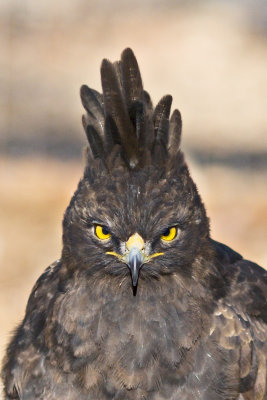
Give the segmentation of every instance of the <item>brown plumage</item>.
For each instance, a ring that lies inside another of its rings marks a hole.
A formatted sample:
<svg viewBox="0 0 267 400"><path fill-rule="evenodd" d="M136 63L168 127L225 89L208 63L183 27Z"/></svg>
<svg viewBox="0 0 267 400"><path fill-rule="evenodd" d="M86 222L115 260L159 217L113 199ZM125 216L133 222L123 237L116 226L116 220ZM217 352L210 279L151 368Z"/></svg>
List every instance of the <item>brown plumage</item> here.
<svg viewBox="0 0 267 400"><path fill-rule="evenodd" d="M170 115L172 98L168 95L163 97L155 108L143 86L135 55L127 48L117 64L104 59L101 69L103 95L83 85L81 89L82 102L86 111L83 122L89 144L87 151L87 163L84 174L65 214L63 225L63 249L61 258L47 269L37 282L29 299L24 320L17 329L7 350L2 373L6 399L80 400L97 399L145 400L182 399L225 400L266 399L267 319L267 273L259 266L242 258L238 253L210 238L209 223L204 207L180 150L181 116L177 109Z"/></svg>

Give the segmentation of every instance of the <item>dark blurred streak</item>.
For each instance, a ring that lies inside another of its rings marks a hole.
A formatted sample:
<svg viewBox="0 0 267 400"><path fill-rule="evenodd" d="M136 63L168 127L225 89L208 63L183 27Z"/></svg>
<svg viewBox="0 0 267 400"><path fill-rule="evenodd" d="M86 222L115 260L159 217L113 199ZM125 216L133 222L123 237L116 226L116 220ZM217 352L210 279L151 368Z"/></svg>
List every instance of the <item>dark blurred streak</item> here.
<svg viewBox="0 0 267 400"><path fill-rule="evenodd" d="M48 140L44 137L36 137L29 140L25 140L21 138L11 138L5 143L5 147L0 147L0 155L15 157L33 156L33 154L37 155L43 158L46 157L54 158L60 160L79 160L86 144L86 140L71 140L68 134L62 141L56 134L51 136L53 140ZM241 151L225 152L200 150L200 149L187 146L184 152L195 162L202 166L215 165L229 167L237 169L262 170L267 170L267 151L257 152Z"/></svg>
<svg viewBox="0 0 267 400"><path fill-rule="evenodd" d="M71 135L69 134L61 141L55 132L53 140L49 140L44 137L39 137L37 136L29 140L25 140L22 138L14 137L10 138L5 142L5 146L0 146L0 155L8 156L13 157L30 157L34 156L45 157L50 157L61 160L77 160L81 158L82 151L85 140L84 142L77 140L71 140Z"/></svg>
<svg viewBox="0 0 267 400"><path fill-rule="evenodd" d="M189 153L194 161L199 164L204 166L209 165L214 165L231 167L237 169L241 169L258 170L267 169L267 151L260 152L232 152L224 153L199 151L198 149L189 149L188 153Z"/></svg>

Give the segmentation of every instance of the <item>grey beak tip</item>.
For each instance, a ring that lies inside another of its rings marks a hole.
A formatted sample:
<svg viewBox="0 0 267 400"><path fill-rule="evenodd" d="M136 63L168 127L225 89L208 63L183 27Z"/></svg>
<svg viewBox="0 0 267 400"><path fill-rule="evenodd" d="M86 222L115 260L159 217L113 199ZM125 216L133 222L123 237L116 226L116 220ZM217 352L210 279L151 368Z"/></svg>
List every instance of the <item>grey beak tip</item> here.
<svg viewBox="0 0 267 400"><path fill-rule="evenodd" d="M138 280L138 276L136 279L132 280L133 287L137 287Z"/></svg>
<svg viewBox="0 0 267 400"><path fill-rule="evenodd" d="M129 268L131 272L133 291L134 291L134 295L136 295L137 285L138 285L139 273L141 266L143 265L144 257L138 248L132 248L130 252L128 257L128 261L127 263Z"/></svg>

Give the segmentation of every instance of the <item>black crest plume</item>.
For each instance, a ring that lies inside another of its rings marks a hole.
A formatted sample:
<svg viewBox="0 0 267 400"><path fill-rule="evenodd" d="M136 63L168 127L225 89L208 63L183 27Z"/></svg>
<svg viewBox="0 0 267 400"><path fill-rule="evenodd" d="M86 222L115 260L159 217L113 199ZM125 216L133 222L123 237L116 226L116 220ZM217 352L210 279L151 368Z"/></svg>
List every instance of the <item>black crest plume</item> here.
<svg viewBox="0 0 267 400"><path fill-rule="evenodd" d="M89 147L87 152L89 169L95 165L96 160L100 160L97 165L101 165L109 171L121 164L131 170L151 165L156 165L162 168L171 170L183 165L183 156L180 150L180 143L182 123L180 112L175 109L170 119L172 99L170 95L164 96L154 109L149 95L143 88L140 71L134 53L128 48L123 51L120 61L113 63L104 58L101 67L101 76L103 95L85 85L81 86L81 97L82 103L87 113L83 117L83 124L89 143Z"/></svg>

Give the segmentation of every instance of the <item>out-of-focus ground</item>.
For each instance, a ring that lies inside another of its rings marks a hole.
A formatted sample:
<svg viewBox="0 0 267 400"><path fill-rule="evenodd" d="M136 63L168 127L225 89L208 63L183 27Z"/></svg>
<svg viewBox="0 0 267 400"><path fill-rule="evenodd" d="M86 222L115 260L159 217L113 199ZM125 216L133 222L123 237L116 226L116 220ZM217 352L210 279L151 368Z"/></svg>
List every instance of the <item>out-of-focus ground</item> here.
<svg viewBox="0 0 267 400"><path fill-rule="evenodd" d="M78 92L81 84L85 83L100 91L99 66L102 58L117 59L124 48L130 46L135 52L139 62L145 86L155 103L163 94L170 93L174 96L173 105L181 110L184 124L183 147L211 220L212 237L229 245L245 257L267 267L267 73L267 11L262 0L224 1L176 1L142 0L120 1L72 0L68 2L48 0L44 2L5 0L0 3L0 254L0 360L11 330L22 319L27 299L34 282L43 270L61 254L61 223L63 213L83 171L81 152L86 140L80 123L81 107Z"/></svg>

